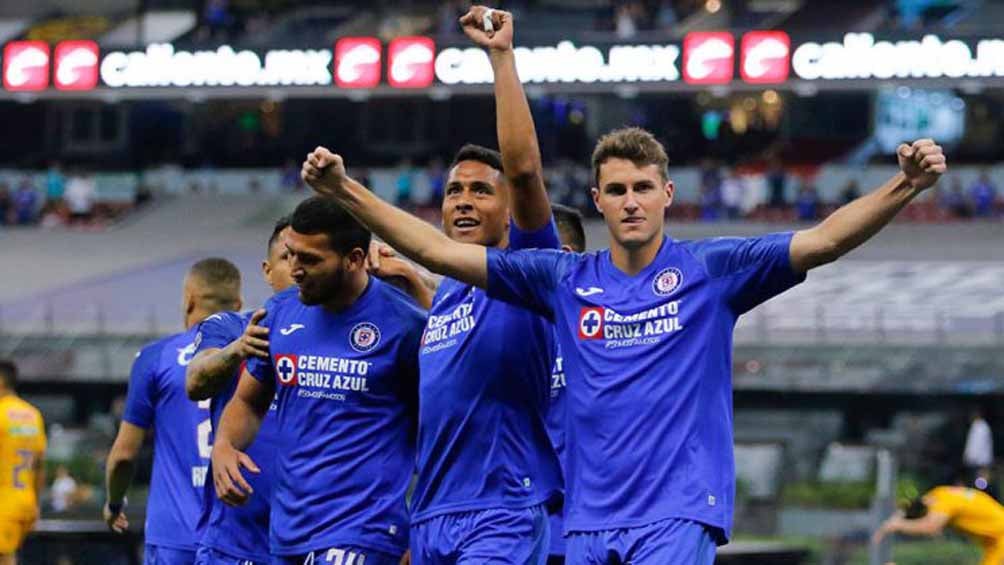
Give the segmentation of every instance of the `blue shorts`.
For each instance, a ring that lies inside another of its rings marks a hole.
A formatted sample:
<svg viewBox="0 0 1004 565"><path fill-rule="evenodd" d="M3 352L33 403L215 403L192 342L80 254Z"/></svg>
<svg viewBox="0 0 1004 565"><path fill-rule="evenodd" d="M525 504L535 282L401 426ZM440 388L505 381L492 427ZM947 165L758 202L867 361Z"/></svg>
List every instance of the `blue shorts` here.
<svg viewBox="0 0 1004 565"><path fill-rule="evenodd" d="M268 565L268 560L262 561L249 560L233 556L216 549L204 546L200 546L196 554L196 565Z"/></svg>
<svg viewBox="0 0 1004 565"><path fill-rule="evenodd" d="M566 538L567 562L578 565L602 565L628 563L635 565L663 565L667 564L704 565L713 565L716 553L716 542L711 530L703 524L684 519L667 519L641 527L616 529L591 532L573 532Z"/></svg>
<svg viewBox="0 0 1004 565"><path fill-rule="evenodd" d="M550 538L548 553L551 556L564 556L566 551L565 544L565 540L563 536L563 524L562 509L556 511L548 515L549 520Z"/></svg>
<svg viewBox="0 0 1004 565"><path fill-rule="evenodd" d="M194 565L196 562L196 552L194 551L177 549L147 544L144 547L144 565Z"/></svg>
<svg viewBox="0 0 1004 565"><path fill-rule="evenodd" d="M395 556L384 553L352 546L341 546L311 552L306 554L286 556L272 556L271 565L399 565L401 556Z"/></svg>
<svg viewBox="0 0 1004 565"><path fill-rule="evenodd" d="M412 565L542 565L546 563L549 540L549 524L546 510L542 504L522 509L510 509L498 508L486 510L454 513L436 516L412 525L411 532Z"/></svg>

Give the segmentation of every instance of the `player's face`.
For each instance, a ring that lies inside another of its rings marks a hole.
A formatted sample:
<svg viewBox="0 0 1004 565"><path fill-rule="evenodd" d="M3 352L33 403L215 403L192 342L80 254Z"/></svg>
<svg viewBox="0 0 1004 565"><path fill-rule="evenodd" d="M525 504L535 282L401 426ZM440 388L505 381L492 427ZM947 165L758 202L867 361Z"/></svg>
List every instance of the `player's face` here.
<svg viewBox="0 0 1004 565"><path fill-rule="evenodd" d="M614 243L629 249L641 247L662 236L665 210L671 204L674 190L672 182L664 180L657 165L636 166L630 159L611 158L600 166L598 182L600 186L592 189L594 204L604 217Z"/></svg>
<svg viewBox="0 0 1004 565"><path fill-rule="evenodd" d="M494 247L503 242L506 234L509 213L503 177L500 172L486 164L476 161L462 161L450 171L446 185L442 204L443 228L447 236L456 241Z"/></svg>
<svg viewBox="0 0 1004 565"><path fill-rule="evenodd" d="M291 229L286 240L286 246L289 253L289 263L292 279L298 285L300 301L306 305L324 304L336 298L346 286L350 270L358 265L360 257L364 263L365 256L361 250L355 250L348 256L334 251L329 244L329 239L326 234L304 235ZM359 257L355 257L357 251Z"/></svg>
<svg viewBox="0 0 1004 565"><path fill-rule="evenodd" d="M262 266L264 278L267 284L272 288L273 292L279 292L295 284L291 275L290 256L286 244L291 228L287 227L281 231L269 251L269 256Z"/></svg>

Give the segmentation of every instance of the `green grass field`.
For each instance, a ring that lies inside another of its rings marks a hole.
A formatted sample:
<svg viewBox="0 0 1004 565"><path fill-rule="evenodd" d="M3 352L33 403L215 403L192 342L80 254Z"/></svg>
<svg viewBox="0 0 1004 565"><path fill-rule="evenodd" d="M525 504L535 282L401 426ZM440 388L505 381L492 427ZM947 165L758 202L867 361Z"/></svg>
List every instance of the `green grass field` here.
<svg viewBox="0 0 1004 565"><path fill-rule="evenodd" d="M945 537L931 540L911 540L899 538L894 545L893 562L897 565L979 565L981 552L977 545L957 537ZM835 548L818 538L747 538L740 535L739 539L780 541L791 545L809 548L812 554L806 565L820 565L824 563L839 563L845 565L869 565L867 546L861 545L844 552L844 560L832 560L832 554ZM829 553L831 560L825 559Z"/></svg>

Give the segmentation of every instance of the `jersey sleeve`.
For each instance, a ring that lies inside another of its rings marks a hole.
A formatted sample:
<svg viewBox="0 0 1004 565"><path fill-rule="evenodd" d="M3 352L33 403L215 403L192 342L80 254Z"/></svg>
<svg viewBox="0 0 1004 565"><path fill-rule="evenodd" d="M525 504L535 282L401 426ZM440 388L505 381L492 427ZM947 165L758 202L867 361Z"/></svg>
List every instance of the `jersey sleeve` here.
<svg viewBox="0 0 1004 565"><path fill-rule="evenodd" d="M710 276L719 280L724 298L738 316L805 280L805 273L797 273L793 270L790 259L790 244L794 233L786 232L751 238L718 238L702 242L694 249L698 259L702 260Z"/></svg>
<svg viewBox="0 0 1004 565"><path fill-rule="evenodd" d="M44 419L41 413L36 410L37 427L39 431L37 438L36 451L40 456L43 456L47 448L47 437Z"/></svg>
<svg viewBox="0 0 1004 565"><path fill-rule="evenodd" d="M235 312L225 312L212 315L200 323L196 337L196 353L209 349L220 349L227 346L233 341L241 336L245 327L244 318Z"/></svg>
<svg viewBox="0 0 1004 565"><path fill-rule="evenodd" d="M143 349L137 355L132 367L123 417L123 420L139 427L147 429L152 425L154 419L156 399L156 372L162 346L158 344Z"/></svg>
<svg viewBox="0 0 1004 565"><path fill-rule="evenodd" d="M487 255L487 292L491 297L524 307L553 319L553 294L566 270L578 255L552 250L501 250L489 247Z"/></svg>
<svg viewBox="0 0 1004 565"><path fill-rule="evenodd" d="M534 231L525 231L517 227L514 220L510 220L509 237L509 248L514 250L525 249L561 249L560 241L555 223L552 219L546 226Z"/></svg>
<svg viewBox="0 0 1004 565"><path fill-rule="evenodd" d="M257 380L266 384L270 387L274 385L275 381L275 375L272 357L264 358L252 356L247 359L245 368L250 375ZM290 298L291 294L284 292L270 298L266 303L264 307L266 314L259 323L259 326L271 329L275 321L281 310L282 303Z"/></svg>

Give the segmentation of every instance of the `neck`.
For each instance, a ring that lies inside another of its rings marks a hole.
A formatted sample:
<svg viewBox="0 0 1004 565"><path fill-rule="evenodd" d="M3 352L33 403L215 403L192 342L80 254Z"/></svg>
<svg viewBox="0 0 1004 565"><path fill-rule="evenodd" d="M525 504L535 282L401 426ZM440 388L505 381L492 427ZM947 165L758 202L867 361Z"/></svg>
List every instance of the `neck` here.
<svg viewBox="0 0 1004 565"><path fill-rule="evenodd" d="M3 398L7 396L13 395L14 393L13 391L9 389L3 388L4 389L0 389L0 398Z"/></svg>
<svg viewBox="0 0 1004 565"><path fill-rule="evenodd" d="M188 315L185 320L185 327L186 331L192 328L216 312L212 311L209 311L197 308Z"/></svg>
<svg viewBox="0 0 1004 565"><path fill-rule="evenodd" d="M364 270L359 270L351 273L346 282L346 286L336 296L322 305L327 310L333 312L338 312L344 310L354 304L365 291L369 283L369 276Z"/></svg>
<svg viewBox="0 0 1004 565"><path fill-rule="evenodd" d="M649 265L654 261L661 247L663 239L661 231L658 236L647 242L637 247L625 247L615 242L611 247L611 259L614 265L620 270L626 274L632 276L636 275Z"/></svg>

